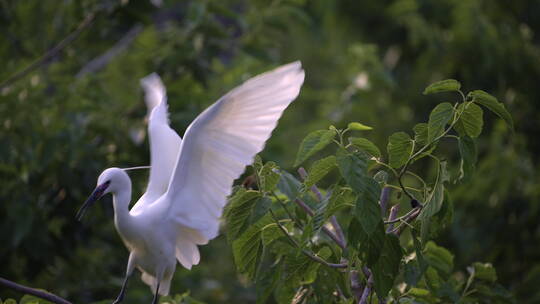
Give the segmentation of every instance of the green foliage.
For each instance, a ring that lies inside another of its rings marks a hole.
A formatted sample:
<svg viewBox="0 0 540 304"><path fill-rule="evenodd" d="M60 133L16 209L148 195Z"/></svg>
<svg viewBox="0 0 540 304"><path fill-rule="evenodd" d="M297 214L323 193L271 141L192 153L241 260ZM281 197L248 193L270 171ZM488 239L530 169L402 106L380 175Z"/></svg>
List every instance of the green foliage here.
<svg viewBox="0 0 540 304"><path fill-rule="evenodd" d="M461 87L461 85L457 80L451 79L448 79L440 81L434 83L430 85L425 89L423 93L424 95L442 92L455 91L459 91Z"/></svg>
<svg viewBox="0 0 540 304"><path fill-rule="evenodd" d="M386 147L388 135L401 129L413 137L415 158L405 167L421 177L426 185L408 172L401 177L410 194L423 204L434 188L440 160L447 160L451 180L445 183L441 209L423 223L417 221L404 228L401 240L405 253L395 285L406 289L393 289L387 299L407 303L455 302L456 290L461 303L511 303L509 296L499 285L474 277L464 292L474 260L486 260L496 266L498 280L514 292L519 303L540 303L539 235L538 230L540 212L538 123L540 116L538 18L540 7L535 1L423 1L417 0L373 1L276 1L269 5L267 1L165 1L159 9L147 1L84 0L80 1L3 1L0 52L4 62L0 82L25 68L70 34L91 11L98 10L97 19L74 40L23 77L0 88L0 181L0 231L2 276L35 287L44 288L81 304L115 297L121 285L127 254L114 230L110 200L106 198L81 225L73 219L77 209L95 185L96 176L106 167L146 165L149 159L144 120L146 111L137 80L155 70L161 75L167 87L173 128L181 134L198 113L242 80L283 63L301 59L306 71L306 81L298 99L286 110L261 157L281 164L276 192L292 216L300 218L302 227L285 221L284 226L301 242L300 230L314 222L293 201L299 196L316 211L320 204L312 193L282 165L294 163L297 146L309 131L326 129L330 119L336 130L348 127L348 121L361 121L376 128L377 132L353 133L333 139L363 136L379 148ZM189 271L177 269L171 290L172 294L191 290L191 296L209 303L291 302L292 296L318 303L347 301L338 295L352 296L343 272L321 265L314 283L296 288L284 284L284 265L271 263L285 245L291 247L275 222L261 233L264 248L268 245L255 287L247 283L244 275L237 275L228 238L220 237L201 247L201 264ZM476 90L464 96L484 111L480 137L472 138L460 129L461 119L436 143L427 142L429 111L441 101L459 102L459 90L421 96L427 81L447 76L461 79L463 91L479 86L499 99ZM348 234L358 196L336 170L330 170L319 183L323 197L330 197L324 211L325 225L335 215ZM411 256L413 245L407 232L414 232L421 247L421 236L445 245L455 258L450 286L428 271L434 282L428 286L420 264L421 255ZM408 214L410 198L400 190L395 173L400 174L403 167L389 168L385 149L375 162L367 148L353 145L346 147L352 153L369 153L365 174L392 188L389 205L401 204L399 216ZM353 261L355 253L338 249L322 230L305 235L309 252L318 253L321 245L334 250L327 260L339 264L341 255ZM269 192L259 199L245 204L251 212L239 234L270 211L283 207ZM151 302L149 288L134 277L128 290L126 303ZM146 172L131 172L135 200L145 188ZM415 284L399 285L404 271L419 279ZM16 293L2 288L0 298L22 298ZM97 69L81 74L93 62L103 62ZM124 39L132 29L136 33L132 41ZM330 143L321 153L333 154ZM446 286L441 295L433 286ZM313 166L309 159L303 163L307 170ZM404 130L421 121L412 131Z"/></svg>
<svg viewBox="0 0 540 304"><path fill-rule="evenodd" d="M336 134L334 130L319 130L311 133L307 135L301 143L294 165L295 167L298 166L311 156L324 148L332 141Z"/></svg>
<svg viewBox="0 0 540 304"><path fill-rule="evenodd" d="M314 161L303 183L290 174L279 170L273 162L264 163L257 157L254 167L259 183L258 190L238 190L231 200L226 216L228 229L234 235L244 225L250 205L246 201L252 198L265 198L274 202L259 221L251 223L231 245L239 272L244 273L258 285L270 284L259 288L263 299L269 298L271 288L278 303L305 301L328 303L336 301L327 295L341 292L342 300L346 303L359 301L363 293L374 293L376 297L388 303L421 303L458 302L512 300L511 296L498 284L494 268L490 264L476 263L469 268L470 276L466 279L457 277L453 253L432 240L452 223L454 208L447 188L452 185L448 157L440 155L438 144L443 141L454 143L459 151L461 180L467 180L473 173L476 161L476 150L473 137L479 137L483 123L483 116L480 108L469 101L463 101L453 106L449 103L439 103L431 112L428 123L414 125L414 140L404 131L393 133L388 139L388 162L382 159L378 147L372 142L363 138L349 138L349 144L343 142L344 136L355 128L322 130L310 133L300 146L297 158L299 164L333 142L334 154ZM436 176L412 171L411 165L422 160L436 164ZM326 190L318 188L316 184L337 166L340 174ZM458 90L457 82L446 82L427 87L426 92ZM386 216L390 204L395 208L405 205L410 200L411 208L402 215ZM342 277L340 283L326 281L322 275L323 269ZM412 246L407 244L402 232L410 230ZM354 272L364 274L356 279L363 282L353 284L351 278ZM396 192L397 202L390 200L389 191ZM340 232L344 223L348 223L346 236ZM358 284L370 287L366 290L354 290ZM272 187L266 187L269 174L273 179ZM405 179L405 175L414 177L416 184ZM234 212L240 215L236 218L231 216Z"/></svg>
<svg viewBox="0 0 540 304"><path fill-rule="evenodd" d="M411 155L413 151L413 141L407 133L403 132L399 132L392 134L389 138L387 149L389 157L389 165L395 168L398 168L404 165L407 161Z"/></svg>

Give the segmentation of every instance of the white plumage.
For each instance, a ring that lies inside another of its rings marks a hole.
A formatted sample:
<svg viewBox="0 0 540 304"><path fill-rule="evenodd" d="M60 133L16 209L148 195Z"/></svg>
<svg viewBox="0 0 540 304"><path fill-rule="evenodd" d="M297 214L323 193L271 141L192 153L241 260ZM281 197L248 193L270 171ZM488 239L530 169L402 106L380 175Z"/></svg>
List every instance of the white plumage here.
<svg viewBox="0 0 540 304"><path fill-rule="evenodd" d="M171 279L176 267L176 259L184 267L188 269L200 262L198 247L217 237L220 219L234 180L239 177L256 154L262 150L286 107L298 96L305 77L300 62L293 62L250 79L221 98L197 117L186 130L183 141L169 125L166 92L158 75L152 74L142 79L141 84L146 94L146 101L150 114L148 129L151 155L150 177L146 191L129 212L128 208L131 197L131 182L124 170L116 168L106 169L98 179L98 186L81 211L104 194L112 192L115 212L115 226L130 252L125 283L115 304L122 300L129 275L137 267L142 273L142 280L156 292L155 303L158 294L168 294Z"/></svg>

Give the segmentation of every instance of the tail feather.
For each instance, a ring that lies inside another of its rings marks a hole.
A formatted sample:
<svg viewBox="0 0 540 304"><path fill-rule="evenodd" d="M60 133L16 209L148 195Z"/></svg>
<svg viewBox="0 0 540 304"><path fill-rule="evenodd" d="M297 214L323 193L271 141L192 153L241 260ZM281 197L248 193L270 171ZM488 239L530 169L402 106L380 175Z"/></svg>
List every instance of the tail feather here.
<svg viewBox="0 0 540 304"><path fill-rule="evenodd" d="M197 245L203 245L208 243L208 239L196 230L185 227L183 227L180 232L176 244L176 257L179 263L185 268L190 269L193 265L197 265L200 261L200 254Z"/></svg>
<svg viewBox="0 0 540 304"><path fill-rule="evenodd" d="M157 286L157 279L153 276L145 272L142 272L141 278L143 282L149 286L153 294L155 294ZM159 295L165 296L169 294L170 286L171 281L172 277L167 277L169 278L163 278L161 282L160 283L159 292L158 290Z"/></svg>

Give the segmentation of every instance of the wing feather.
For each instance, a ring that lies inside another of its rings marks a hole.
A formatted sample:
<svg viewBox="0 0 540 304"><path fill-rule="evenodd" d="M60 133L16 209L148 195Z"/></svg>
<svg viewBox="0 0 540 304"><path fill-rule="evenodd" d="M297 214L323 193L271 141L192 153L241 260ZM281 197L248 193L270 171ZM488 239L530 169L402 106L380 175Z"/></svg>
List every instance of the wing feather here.
<svg viewBox="0 0 540 304"><path fill-rule="evenodd" d="M297 97L304 80L304 73L300 62L294 62L250 79L224 96L198 116L186 131L176 166L163 201L169 202L169 215L174 222L198 231L209 240L218 234L219 220L234 180L240 176L256 154L262 150L286 107Z"/></svg>
<svg viewBox="0 0 540 304"><path fill-rule="evenodd" d="M151 165L148 185L146 191L143 195L130 211L134 214L140 212L155 201L166 192L177 160L182 140L178 134L169 126L167 97L165 88L160 78L157 74L153 73L141 79L140 83L145 92L145 101L148 108L149 116L148 129L151 159L150 163Z"/></svg>

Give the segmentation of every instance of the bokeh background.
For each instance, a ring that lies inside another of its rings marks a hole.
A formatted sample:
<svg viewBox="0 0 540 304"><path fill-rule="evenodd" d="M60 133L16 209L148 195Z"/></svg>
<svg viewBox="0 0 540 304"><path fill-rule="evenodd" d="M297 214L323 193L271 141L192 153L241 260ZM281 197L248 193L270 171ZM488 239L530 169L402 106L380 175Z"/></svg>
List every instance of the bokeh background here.
<svg viewBox="0 0 540 304"><path fill-rule="evenodd" d="M468 184L450 186L455 208L455 223L436 240L455 253L456 268L463 269L475 260L494 263L501 284L513 291L519 303L540 303L540 177L539 172L540 140L540 1L517 0L509 1L467 0L316 0L116 1L110 0L16 1L0 0L0 190L0 276L25 284L46 289L80 304L115 298L120 288L128 255L113 226L111 198L102 199L81 223L74 219L75 212L94 187L99 172L110 166L124 167L148 164L149 154L145 129L146 110L138 79L154 71L161 75L168 89L172 125L181 134L198 113L230 89L255 74L297 59L303 62L307 78L299 98L288 108L262 156L290 170L300 141L310 131L334 125L341 128L351 121L359 121L376 128L366 136L383 148L390 133L410 128L416 123L425 121L436 102L459 99L453 94L424 97L421 92L429 83L450 77L461 81L465 90L484 89L503 101L516 122L514 134L491 113L479 142L479 162L475 176ZM172 285L173 293L190 292L194 298L211 303L254 303L255 290L244 277L237 275L227 240L222 235L202 249L202 263L191 271L178 270ZM144 303L152 300L149 290L138 278L131 280L126 303ZM133 172L135 198L144 190L147 171ZM9 78L37 60L36 68L16 79ZM21 296L0 287L0 298ZM66 37L65 46L56 51L51 49ZM458 153L448 148L448 156Z"/></svg>

